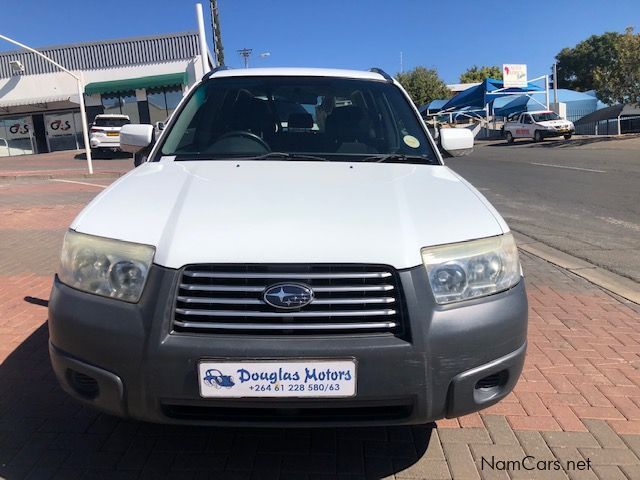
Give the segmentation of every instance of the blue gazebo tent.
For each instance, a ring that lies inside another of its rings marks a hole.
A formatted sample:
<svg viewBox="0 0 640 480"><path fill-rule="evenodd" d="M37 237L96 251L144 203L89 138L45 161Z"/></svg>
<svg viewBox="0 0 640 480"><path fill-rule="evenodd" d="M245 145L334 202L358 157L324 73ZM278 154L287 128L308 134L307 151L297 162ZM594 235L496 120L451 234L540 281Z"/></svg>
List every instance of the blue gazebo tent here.
<svg viewBox="0 0 640 480"><path fill-rule="evenodd" d="M421 105L418 110L422 117L431 114L436 113L441 110L444 105L450 100L447 99L436 99L426 104Z"/></svg>
<svg viewBox="0 0 640 480"><path fill-rule="evenodd" d="M502 97L509 97L513 98L514 95L529 95L533 93L543 93L546 91L541 87L529 82L527 88L504 88L504 84L502 80L487 78L480 84L463 91L451 99L442 107L442 111L448 111L458 110L467 107L472 107L478 110L485 108L487 104L492 105L495 100Z"/></svg>
<svg viewBox="0 0 640 480"><path fill-rule="evenodd" d="M568 119L574 120L607 106L597 99L594 92L581 92L565 89L558 89L558 102L566 104L566 114ZM502 97L495 100L493 104L493 111L496 116L501 116L505 117L513 113L525 111L535 111L545 109L540 103L544 103L544 91L534 95L538 102L527 96L518 96L514 98ZM553 92L551 91L549 95L553 100Z"/></svg>

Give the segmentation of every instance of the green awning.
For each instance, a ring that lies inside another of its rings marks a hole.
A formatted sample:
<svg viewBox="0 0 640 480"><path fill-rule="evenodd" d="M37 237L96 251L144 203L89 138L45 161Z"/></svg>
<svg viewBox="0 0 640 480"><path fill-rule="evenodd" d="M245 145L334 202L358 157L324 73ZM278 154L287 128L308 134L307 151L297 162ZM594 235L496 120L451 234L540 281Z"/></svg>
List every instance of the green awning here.
<svg viewBox="0 0 640 480"><path fill-rule="evenodd" d="M170 86L183 85L187 85L187 72L176 73L143 77L119 80L89 83L85 87L85 94L89 95L96 94L101 94L114 93L139 89L146 89Z"/></svg>

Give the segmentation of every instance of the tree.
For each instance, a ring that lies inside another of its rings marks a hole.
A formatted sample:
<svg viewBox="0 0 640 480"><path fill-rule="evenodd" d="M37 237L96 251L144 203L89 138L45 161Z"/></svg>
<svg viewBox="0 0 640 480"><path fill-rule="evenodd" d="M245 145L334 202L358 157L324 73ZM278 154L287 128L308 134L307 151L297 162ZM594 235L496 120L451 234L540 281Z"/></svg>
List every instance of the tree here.
<svg viewBox="0 0 640 480"><path fill-rule="evenodd" d="M556 55L558 82L558 87L582 91L595 89L594 76L597 67L609 72L615 61L615 50L617 41L622 34L615 32L607 32L601 35L593 35L585 40L580 42L572 48L564 48Z"/></svg>
<svg viewBox="0 0 640 480"><path fill-rule="evenodd" d="M502 69L498 66L485 66L479 67L475 65L470 68L460 75L460 83L474 83L481 82L487 78L502 79Z"/></svg>
<svg viewBox="0 0 640 480"><path fill-rule="evenodd" d="M417 106L428 103L435 99L443 99L451 97L451 93L444 82L441 79L435 69L428 69L424 67L417 67L410 71L396 74L396 78L407 91Z"/></svg>
<svg viewBox="0 0 640 480"><path fill-rule="evenodd" d="M593 76L595 89L599 98L607 104L620 103L640 103L640 34L635 34L630 26L625 32L616 39L614 47L614 57L610 65L598 65L594 70Z"/></svg>

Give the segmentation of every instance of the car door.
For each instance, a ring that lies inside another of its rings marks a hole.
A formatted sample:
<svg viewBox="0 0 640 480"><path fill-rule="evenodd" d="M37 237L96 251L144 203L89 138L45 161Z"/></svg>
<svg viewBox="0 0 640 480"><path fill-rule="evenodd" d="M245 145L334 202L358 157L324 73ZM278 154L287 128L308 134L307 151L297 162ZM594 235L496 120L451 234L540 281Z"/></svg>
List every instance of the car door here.
<svg viewBox="0 0 640 480"><path fill-rule="evenodd" d="M523 113L521 116L520 137L529 138L533 137L534 131L534 124L531 115L527 113Z"/></svg>
<svg viewBox="0 0 640 480"><path fill-rule="evenodd" d="M520 114L513 120L514 124L512 131L513 136L517 138L523 137L523 125L522 121L523 117L523 114Z"/></svg>

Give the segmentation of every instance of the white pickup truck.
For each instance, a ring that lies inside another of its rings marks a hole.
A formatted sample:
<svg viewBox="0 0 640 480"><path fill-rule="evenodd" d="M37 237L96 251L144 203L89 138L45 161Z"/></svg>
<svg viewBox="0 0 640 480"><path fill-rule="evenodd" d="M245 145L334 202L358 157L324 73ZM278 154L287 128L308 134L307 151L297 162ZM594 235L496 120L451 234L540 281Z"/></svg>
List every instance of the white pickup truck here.
<svg viewBox="0 0 640 480"><path fill-rule="evenodd" d="M536 112L527 112L517 113L508 117L503 129L505 138L508 143L513 143L516 138L532 138L536 142L541 142L545 138L563 136L566 140L570 139L575 130L573 123L567 120L563 119L554 112L550 111L540 111Z"/></svg>

